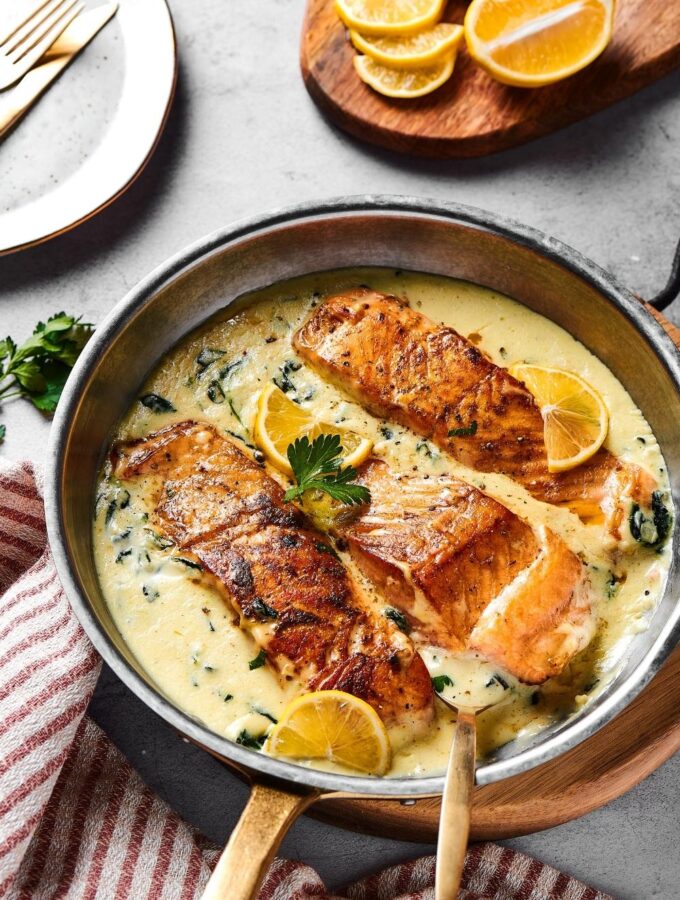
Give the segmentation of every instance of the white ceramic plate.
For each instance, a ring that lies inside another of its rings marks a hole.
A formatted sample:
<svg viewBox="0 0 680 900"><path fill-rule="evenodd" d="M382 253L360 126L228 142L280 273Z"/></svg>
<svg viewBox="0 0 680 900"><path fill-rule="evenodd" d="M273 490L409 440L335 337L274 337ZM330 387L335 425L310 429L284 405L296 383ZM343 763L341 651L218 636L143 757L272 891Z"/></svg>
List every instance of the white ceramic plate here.
<svg viewBox="0 0 680 900"><path fill-rule="evenodd" d="M149 159L162 132L173 97L176 77L176 49L172 20L165 0L119 0L119 11L63 73L12 132L0 144L0 255L43 241L72 228L102 209L128 188Z"/></svg>

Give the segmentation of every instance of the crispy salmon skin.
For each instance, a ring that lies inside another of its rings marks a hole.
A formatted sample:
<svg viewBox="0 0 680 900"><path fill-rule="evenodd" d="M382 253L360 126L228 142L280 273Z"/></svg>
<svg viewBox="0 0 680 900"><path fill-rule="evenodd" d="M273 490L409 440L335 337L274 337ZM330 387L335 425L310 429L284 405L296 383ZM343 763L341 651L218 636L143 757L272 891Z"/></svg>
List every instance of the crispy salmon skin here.
<svg viewBox="0 0 680 900"><path fill-rule="evenodd" d="M570 508L585 520L605 520L615 538L620 540L624 523L634 502L649 509L656 482L650 474L638 467L622 462L603 448L587 463L564 473L549 473L543 434L543 419L535 400L526 387L449 326L437 324L396 297L384 295L365 287L327 298L297 331L292 341L297 352L311 366L377 416L398 422L431 440L463 464L476 471L501 473L522 484L536 499Z"/></svg>
<svg viewBox="0 0 680 900"><path fill-rule="evenodd" d="M282 678L296 677L307 690L334 688L350 692L370 703L387 724L408 724L416 734L428 727L433 715L433 691L427 670L411 641L388 620L372 610L362 590L322 536L296 507L284 501L282 488L257 463L210 426L189 421L171 425L139 441L115 446L112 457L114 474L123 481L149 477L155 497L154 525L207 571L239 615L241 626L248 630Z"/></svg>
<svg viewBox="0 0 680 900"><path fill-rule="evenodd" d="M371 490L371 505L353 522L340 528L354 559L388 601L408 617L416 645L430 644L456 653L473 649L526 683L540 683L559 673L575 655L589 643L596 628L586 567L561 539L546 528L535 528L493 499L464 482L448 475L432 476L394 473L383 460L371 459L360 468L359 481Z"/></svg>

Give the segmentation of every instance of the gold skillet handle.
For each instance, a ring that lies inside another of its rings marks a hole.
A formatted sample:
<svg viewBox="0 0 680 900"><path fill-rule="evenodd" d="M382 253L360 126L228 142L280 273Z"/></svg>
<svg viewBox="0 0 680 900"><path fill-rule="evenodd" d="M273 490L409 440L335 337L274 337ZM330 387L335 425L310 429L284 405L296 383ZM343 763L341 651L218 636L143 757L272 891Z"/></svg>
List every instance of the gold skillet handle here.
<svg viewBox="0 0 680 900"><path fill-rule="evenodd" d="M254 900L262 880L287 830L300 813L319 796L315 793L302 796L255 783L252 789L249 800L206 886L201 900Z"/></svg>
<svg viewBox="0 0 680 900"><path fill-rule="evenodd" d="M476 717L473 711L459 709L456 730L451 750L442 799L438 839L435 881L435 900L455 900L458 896L468 842L476 757Z"/></svg>

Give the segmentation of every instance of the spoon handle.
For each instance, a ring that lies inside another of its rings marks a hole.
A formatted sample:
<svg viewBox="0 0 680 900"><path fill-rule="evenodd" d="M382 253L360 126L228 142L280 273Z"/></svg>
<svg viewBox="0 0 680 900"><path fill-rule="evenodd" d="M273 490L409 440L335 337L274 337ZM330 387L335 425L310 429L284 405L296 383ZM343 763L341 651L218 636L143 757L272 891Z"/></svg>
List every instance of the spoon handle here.
<svg viewBox="0 0 680 900"><path fill-rule="evenodd" d="M474 711L459 709L456 730L450 754L441 806L435 878L435 900L453 900L457 899L467 849L470 820L470 811L474 781L476 754L476 717Z"/></svg>

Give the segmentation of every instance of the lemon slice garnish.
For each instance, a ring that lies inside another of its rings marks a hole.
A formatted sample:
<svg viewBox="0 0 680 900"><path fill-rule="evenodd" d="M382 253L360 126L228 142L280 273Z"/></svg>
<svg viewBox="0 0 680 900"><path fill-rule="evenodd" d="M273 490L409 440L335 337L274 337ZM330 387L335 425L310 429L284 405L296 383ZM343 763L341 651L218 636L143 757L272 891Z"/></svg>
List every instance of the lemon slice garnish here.
<svg viewBox="0 0 680 900"><path fill-rule="evenodd" d="M563 370L532 365L517 364L509 368L510 374L523 383L536 400L542 414L544 425L544 436L550 472L560 472L574 468L588 460L600 449L607 435L609 420L607 408L603 400L594 388L578 375Z"/></svg>
<svg viewBox="0 0 680 900"><path fill-rule="evenodd" d="M287 397L283 391L274 384L270 384L259 394L254 430L255 441L275 467L289 476L292 472L287 456L287 447L297 439L306 436L310 442L322 434L339 434L342 446L342 465L356 467L367 458L373 448L373 442L351 431L341 429L339 426L321 421Z"/></svg>
<svg viewBox="0 0 680 900"><path fill-rule="evenodd" d="M465 37L470 55L496 79L507 84L524 87L538 87L550 84L573 74L586 66L601 54L612 37L615 0L473 0L465 16Z"/></svg>
<svg viewBox="0 0 680 900"><path fill-rule="evenodd" d="M324 760L340 764L370 775L383 775L390 766L391 750L388 734L379 716L369 704L351 694L336 689L305 694L288 703L266 742L265 751L273 756L295 759Z"/></svg>
<svg viewBox="0 0 680 900"><path fill-rule="evenodd" d="M355 69L362 80L379 93L389 97L407 99L421 97L434 91L448 80L453 72L455 57L455 53L427 67L411 69L396 69L381 65L368 56L355 56L354 61Z"/></svg>
<svg viewBox="0 0 680 900"><path fill-rule="evenodd" d="M355 48L368 56L381 65L404 68L420 68L428 66L454 51L459 47L464 31L462 26L448 23L440 23L423 31L404 36L373 36L361 34L356 31L350 31L350 38Z"/></svg>
<svg viewBox="0 0 680 900"><path fill-rule="evenodd" d="M402 35L426 28L438 21L441 16L446 0L336 0L336 8L341 18L348 28L356 30L364 34L397 34Z"/></svg>

